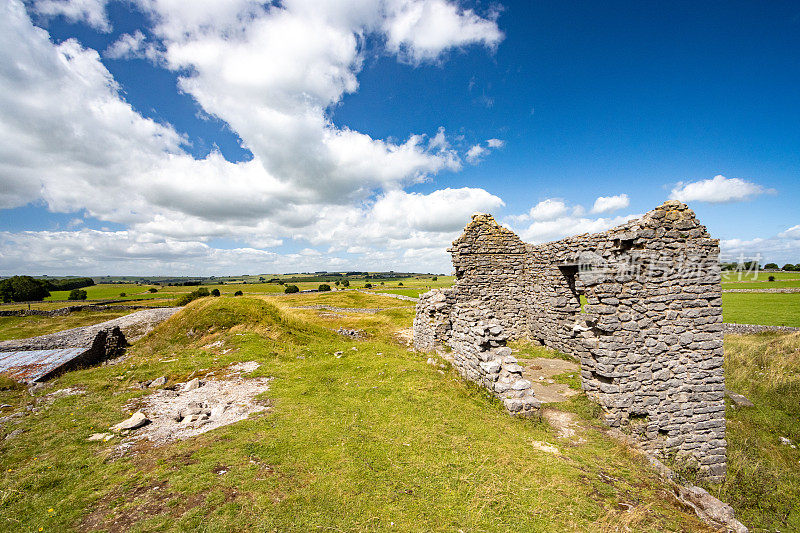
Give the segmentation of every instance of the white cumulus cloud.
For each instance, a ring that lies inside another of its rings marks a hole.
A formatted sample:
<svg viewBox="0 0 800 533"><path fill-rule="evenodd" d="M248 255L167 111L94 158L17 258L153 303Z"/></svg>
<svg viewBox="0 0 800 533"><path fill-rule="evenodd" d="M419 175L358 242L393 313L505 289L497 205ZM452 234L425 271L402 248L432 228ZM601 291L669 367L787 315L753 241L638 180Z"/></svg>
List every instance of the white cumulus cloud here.
<svg viewBox="0 0 800 533"><path fill-rule="evenodd" d="M607 196L601 196L596 199L592 208L591 213L597 214L602 213L608 213L629 207L630 202L627 194L619 194L621 195Z"/></svg>
<svg viewBox="0 0 800 533"><path fill-rule="evenodd" d="M386 35L388 49L414 63L437 60L444 51L476 43L480 43L493 48L503 39L503 35L494 20L483 18L470 9L462 9L454 3L443 0L398 0L386 2L388 14L383 24L383 30Z"/></svg>
<svg viewBox="0 0 800 533"><path fill-rule="evenodd" d="M692 202L727 203L748 200L756 196L767 193L774 193L774 190L767 189L757 184L738 178L727 178L721 175L717 175L713 179L709 179L686 183L680 182L671 190L670 198L685 202Z"/></svg>
<svg viewBox="0 0 800 533"><path fill-rule="evenodd" d="M83 22L97 30L107 32L112 30L106 14L106 5L109 0L34 0L33 4L33 8L38 14L49 16L63 16L72 22Z"/></svg>

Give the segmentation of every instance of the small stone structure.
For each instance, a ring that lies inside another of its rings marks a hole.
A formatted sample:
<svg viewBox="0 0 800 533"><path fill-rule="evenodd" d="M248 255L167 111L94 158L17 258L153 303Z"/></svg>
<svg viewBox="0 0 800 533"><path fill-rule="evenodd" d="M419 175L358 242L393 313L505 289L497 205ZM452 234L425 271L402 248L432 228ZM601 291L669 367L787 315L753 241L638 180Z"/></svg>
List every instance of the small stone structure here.
<svg viewBox="0 0 800 533"><path fill-rule="evenodd" d="M516 362L504 346L506 338L526 338L581 359L582 385L588 396L603 408L603 419L608 425L632 432L647 449L675 456L695 466L709 481L723 481L726 471L722 314L718 240L712 239L687 205L671 200L639 218L602 233L581 235L541 245L526 244L487 214L476 214L450 249L457 278L453 288L430 291L419 298L414 324L414 346L425 352L440 346L450 350L456 368L465 377L483 385L503 399L511 413L527 413L539 405L517 372Z"/></svg>
<svg viewBox="0 0 800 533"><path fill-rule="evenodd" d="M177 312L181 307L152 308L90 326L79 327L32 338L0 341L0 372L8 375L17 381L26 382L42 381L66 371L99 363L119 354L128 343L139 339L156 326Z"/></svg>

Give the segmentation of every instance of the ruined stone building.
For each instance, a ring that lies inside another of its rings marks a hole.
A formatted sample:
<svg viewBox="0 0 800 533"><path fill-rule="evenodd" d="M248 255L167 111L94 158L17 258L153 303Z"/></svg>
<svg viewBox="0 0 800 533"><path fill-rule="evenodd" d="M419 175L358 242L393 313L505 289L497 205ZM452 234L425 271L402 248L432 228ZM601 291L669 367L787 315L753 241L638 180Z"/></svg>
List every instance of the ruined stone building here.
<svg viewBox="0 0 800 533"><path fill-rule="evenodd" d="M484 386L504 401L510 412L524 415L534 412L540 406L505 340L522 337L580 359L582 386L589 398L601 405L606 424L634 433L646 448L692 461L711 482L725 479L726 461L722 315L718 240L712 239L687 205L671 200L639 218L602 233L580 235L541 245L526 244L511 231L497 224L490 214L475 215L450 249L457 280L452 288L427 292L419 298L414 325L415 348L426 352L440 347L463 376Z"/></svg>

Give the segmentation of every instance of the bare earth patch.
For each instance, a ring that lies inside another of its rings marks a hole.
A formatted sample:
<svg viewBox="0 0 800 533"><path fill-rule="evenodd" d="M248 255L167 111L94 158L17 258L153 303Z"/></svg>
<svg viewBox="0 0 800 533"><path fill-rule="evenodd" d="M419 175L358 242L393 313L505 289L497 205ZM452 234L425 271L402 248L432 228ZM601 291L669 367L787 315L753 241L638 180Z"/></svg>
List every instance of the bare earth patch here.
<svg viewBox="0 0 800 533"><path fill-rule="evenodd" d="M228 368L231 373L226 379L200 381L199 386L190 390L183 390L187 384L180 384L176 390L161 389L139 400L138 409L146 415L150 423L132 432L118 448L123 451L132 446L138 441L147 440L156 446L201 434L219 427L231 424L247 418L252 414L266 410L269 403L256 400L257 396L269 390L269 384L272 378L245 378L240 374L251 372L258 368L258 362L251 361L232 365Z"/></svg>
<svg viewBox="0 0 800 533"><path fill-rule="evenodd" d="M541 414L558 433L558 438L570 439L576 436L576 430L581 428L577 416L573 413L548 409L542 409Z"/></svg>
<svg viewBox="0 0 800 533"><path fill-rule="evenodd" d="M567 372L580 373L579 364L561 359L535 358L526 360L520 360L520 364L524 367L523 377L531 381L535 397L542 403L549 403L566 401L570 397L580 393L572 389L568 385L555 382L551 377Z"/></svg>

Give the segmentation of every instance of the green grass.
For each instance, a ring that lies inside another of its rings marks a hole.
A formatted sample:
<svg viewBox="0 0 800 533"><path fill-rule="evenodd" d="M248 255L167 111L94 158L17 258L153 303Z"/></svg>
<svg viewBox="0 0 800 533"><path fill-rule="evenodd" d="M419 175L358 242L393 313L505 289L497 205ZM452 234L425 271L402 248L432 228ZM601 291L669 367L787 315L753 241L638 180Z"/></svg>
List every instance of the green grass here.
<svg viewBox="0 0 800 533"><path fill-rule="evenodd" d="M87 293L87 299L91 300L104 299L130 299L153 298L164 297L157 293L153 294L148 292L149 287L159 289L161 287L150 285L122 284L99 284L92 286L83 288ZM70 291L51 291L51 295L44 301L57 300L67 300ZM124 298L119 296L123 292L127 294Z"/></svg>
<svg viewBox="0 0 800 533"><path fill-rule="evenodd" d="M343 322L372 332L365 341L352 341L330 331L341 323L319 317L314 311L288 309L294 298L272 299L240 297L198 299L138 343L123 363L70 372L56 379L52 390L70 386L83 388L87 394L60 398L12 426L26 433L0 443L0 525L14 531L72 531L97 526L110 530L163 531L309 531L313 530L466 531L704 531L697 519L677 504L641 458L592 428L583 431L584 444L561 443L544 422L512 418L483 391L425 363L426 359L392 340L397 329L411 324L407 309L349 316ZM268 394L273 409L242 422L178 443L115 458L111 453L114 442L85 442L87 436L127 417L126 402L149 393L135 387L136 382L166 374L172 383L222 368L233 362L255 360L263 365L253 374L275 378ZM386 297L331 294L306 299L311 302L351 300L365 305ZM0 400L18 407L31 401L22 390L0 390ZM531 441L551 442L560 448L560 455L540 452ZM226 345L210 350L202 347L217 339ZM635 506L632 512L621 510L622 502ZM332 356L336 350L345 351L341 359Z"/></svg>
<svg viewBox="0 0 800 533"><path fill-rule="evenodd" d="M767 281L770 276L775 276L776 281L785 280L796 280L800 279L800 272L766 272L760 271L754 275L753 273L742 273L740 277L737 272L723 272L721 277L722 283L735 282Z"/></svg>
<svg viewBox="0 0 800 533"><path fill-rule="evenodd" d="M722 293L723 318L725 322L734 323L800 327L800 293Z"/></svg>
<svg viewBox="0 0 800 533"><path fill-rule="evenodd" d="M791 288L800 288L800 279L796 280L785 280L781 281L777 280L772 282L762 281L757 281L722 283L722 289L768 289Z"/></svg>
<svg viewBox="0 0 800 533"><path fill-rule="evenodd" d="M417 298L423 292L428 292L424 289L403 288L395 289L379 289L373 288L374 291L380 293L385 293L402 295Z"/></svg>
<svg viewBox="0 0 800 533"><path fill-rule="evenodd" d="M754 531L800 531L800 449L781 443L781 436L790 439L796 446L800 444L800 334L763 333L758 335L730 336L725 339L726 361L725 365L726 387L746 396L756 405L750 408L736 407L729 402L727 410L728 474L726 482L718 487L709 487L713 493L734 507L738 518Z"/></svg>
<svg viewBox="0 0 800 533"><path fill-rule="evenodd" d="M574 356L560 352L544 346L537 345L525 339L511 340L507 345L515 351L514 354L518 359L528 359L541 358L560 359L572 362L579 362Z"/></svg>
<svg viewBox="0 0 800 533"><path fill-rule="evenodd" d="M5 317L0 317L0 341L25 338L57 332L72 328L90 325L127 315L133 311L126 310L110 311L77 311L62 317L48 317L35 315L20 317L15 316Z"/></svg>

